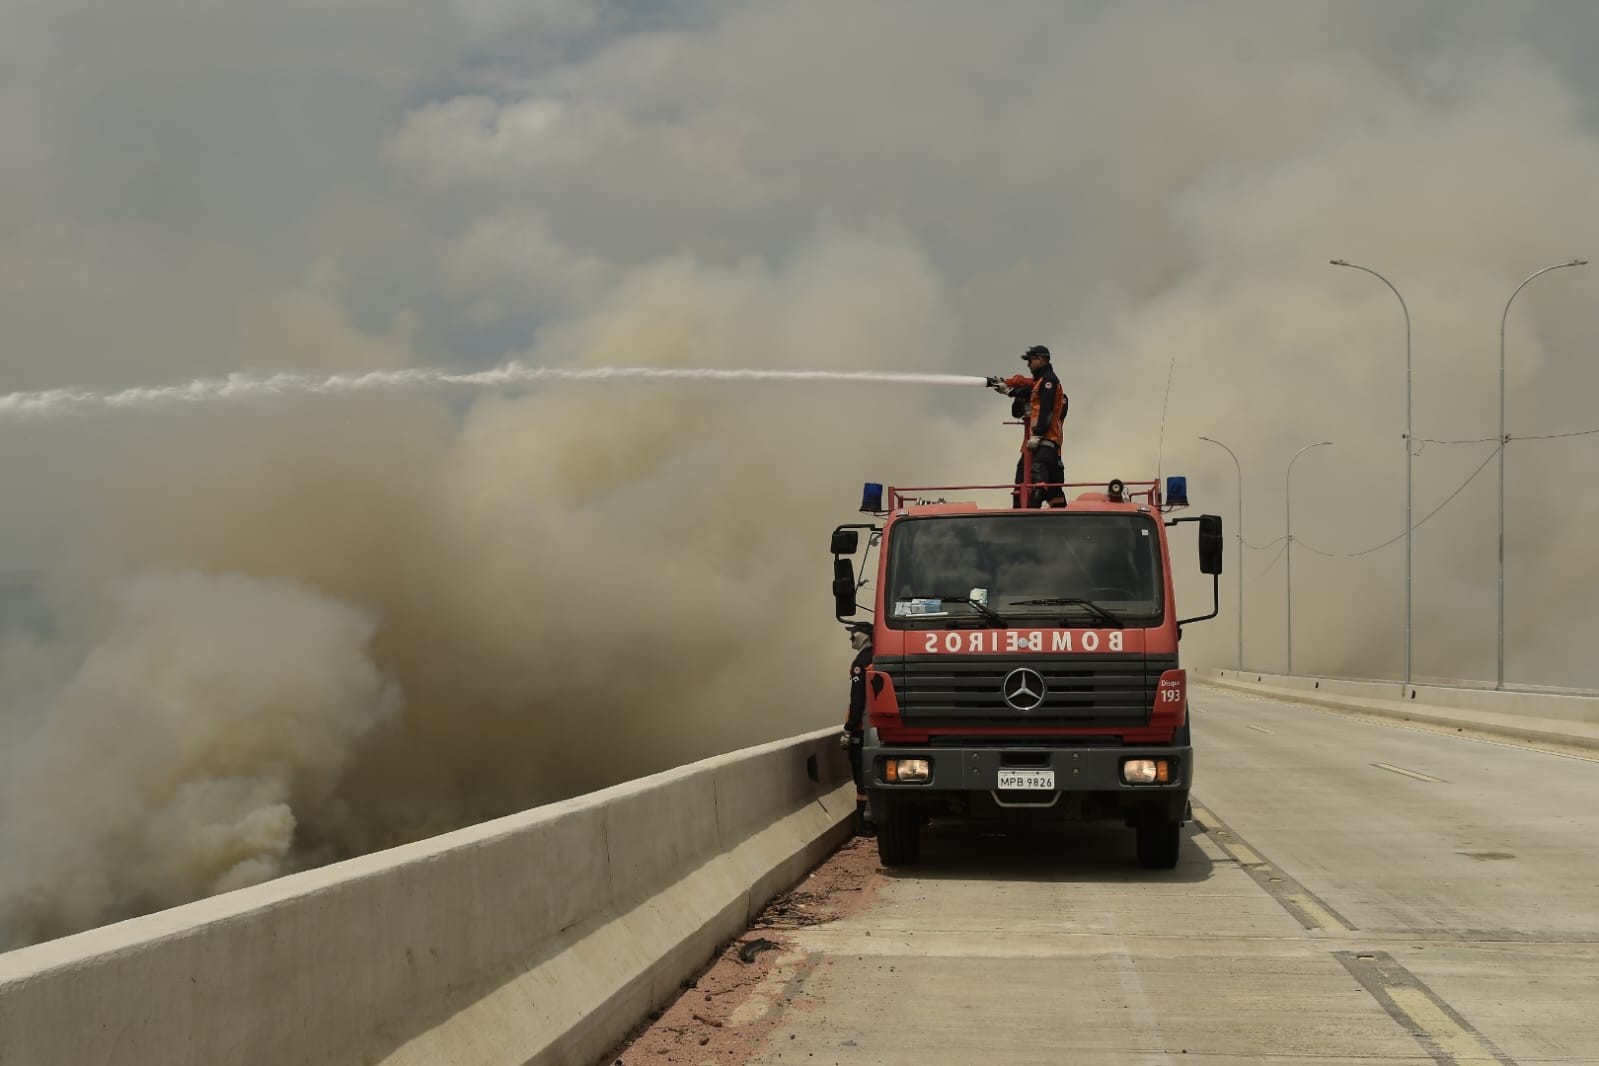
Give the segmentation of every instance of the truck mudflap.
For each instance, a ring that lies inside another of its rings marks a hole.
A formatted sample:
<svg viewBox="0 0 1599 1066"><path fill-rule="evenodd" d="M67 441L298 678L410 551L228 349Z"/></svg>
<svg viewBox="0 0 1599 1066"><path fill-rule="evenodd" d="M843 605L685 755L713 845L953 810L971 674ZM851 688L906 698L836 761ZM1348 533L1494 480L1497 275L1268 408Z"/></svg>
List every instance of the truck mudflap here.
<svg viewBox="0 0 1599 1066"><path fill-rule="evenodd" d="M1144 809L1164 809L1173 822L1187 821L1187 800L1193 773L1193 747L1164 744L1139 746L971 747L907 745L875 746L867 748L868 788L876 793L912 802L918 796L935 805L955 793L989 793L1001 807L1049 807L1062 797L1076 792L1112 796ZM1149 763L1154 763L1161 781L1128 781L1148 774ZM920 773L918 762L925 762L925 780ZM909 761L911 774L898 772Z"/></svg>

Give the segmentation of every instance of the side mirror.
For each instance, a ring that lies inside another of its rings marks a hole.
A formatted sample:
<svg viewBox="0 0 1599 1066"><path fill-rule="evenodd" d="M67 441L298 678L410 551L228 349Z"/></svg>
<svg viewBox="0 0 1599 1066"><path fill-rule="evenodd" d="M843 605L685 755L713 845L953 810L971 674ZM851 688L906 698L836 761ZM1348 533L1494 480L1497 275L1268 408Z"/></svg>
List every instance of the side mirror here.
<svg viewBox="0 0 1599 1066"><path fill-rule="evenodd" d="M853 556L859 548L859 535L857 530L836 529L832 532L830 550L832 555L839 556L844 555Z"/></svg>
<svg viewBox="0 0 1599 1066"><path fill-rule="evenodd" d="M1208 575L1220 575L1223 571L1223 554L1224 546L1223 523L1221 517L1216 515L1202 515L1199 522L1198 544L1200 571Z"/></svg>
<svg viewBox="0 0 1599 1066"><path fill-rule="evenodd" d="M835 559L832 589L835 600L835 615L839 618L853 616L857 611L855 575L852 562L847 559Z"/></svg>

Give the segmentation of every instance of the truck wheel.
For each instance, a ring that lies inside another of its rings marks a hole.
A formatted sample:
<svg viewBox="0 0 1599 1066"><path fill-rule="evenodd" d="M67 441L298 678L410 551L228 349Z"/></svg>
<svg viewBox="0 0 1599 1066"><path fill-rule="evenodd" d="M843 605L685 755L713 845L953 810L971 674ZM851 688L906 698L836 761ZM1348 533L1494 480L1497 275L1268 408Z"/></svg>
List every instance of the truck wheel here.
<svg viewBox="0 0 1599 1066"><path fill-rule="evenodd" d="M1138 860L1142 867L1154 869L1173 869L1177 863L1181 837L1179 824L1160 818L1147 818L1139 821L1136 828L1136 845Z"/></svg>
<svg viewBox="0 0 1599 1066"><path fill-rule="evenodd" d="M880 861L886 866L910 865L919 859L921 818L916 808L901 802L895 802L883 797L876 838Z"/></svg>

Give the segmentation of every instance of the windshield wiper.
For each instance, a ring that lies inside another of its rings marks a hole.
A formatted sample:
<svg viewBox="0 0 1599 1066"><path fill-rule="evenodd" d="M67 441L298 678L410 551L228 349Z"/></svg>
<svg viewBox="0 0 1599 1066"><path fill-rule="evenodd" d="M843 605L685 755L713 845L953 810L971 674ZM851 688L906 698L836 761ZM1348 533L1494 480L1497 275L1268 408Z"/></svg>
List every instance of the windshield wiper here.
<svg viewBox="0 0 1599 1066"><path fill-rule="evenodd" d="M1120 618L1092 600L1084 598L1075 598L1057 597L1011 601L1009 606L1083 606L1095 615L1103 619L1110 625L1116 628L1124 628L1124 623Z"/></svg>
<svg viewBox="0 0 1599 1066"><path fill-rule="evenodd" d="M976 600L969 599L964 601L975 611L991 623L1004 629L1007 625L1006 619L986 604Z"/></svg>
<svg viewBox="0 0 1599 1066"><path fill-rule="evenodd" d="M986 604L963 596L939 597L928 597L928 599L939 599L946 603L964 603L990 623L1001 628L1007 627L1007 622L1005 618ZM911 619L920 617L916 615L904 616Z"/></svg>

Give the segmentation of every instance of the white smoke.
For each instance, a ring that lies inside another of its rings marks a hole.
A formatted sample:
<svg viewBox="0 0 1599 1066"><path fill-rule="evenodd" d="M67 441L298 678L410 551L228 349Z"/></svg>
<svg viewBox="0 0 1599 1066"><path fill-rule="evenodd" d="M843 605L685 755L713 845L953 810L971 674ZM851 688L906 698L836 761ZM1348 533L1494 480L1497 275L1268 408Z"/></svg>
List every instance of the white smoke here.
<svg viewBox="0 0 1599 1066"><path fill-rule="evenodd" d="M187 574L138 577L119 588L103 630L42 720L42 727L8 754L0 822L0 929L13 945L278 876L288 868L296 824L294 810L325 803L364 739L400 710L399 692L373 665L370 649L376 618L290 583Z"/></svg>
<svg viewBox="0 0 1599 1066"><path fill-rule="evenodd" d="M828 613L827 513L850 508L875 456L907 447L924 457L900 468L934 470L961 444L945 421L924 414L910 427L877 418L886 405L917 412L937 386L961 383L978 406L1000 406L978 377L737 366L740 356L791 342L766 310L803 298L817 319L789 359L847 366L888 359L906 365L944 345L935 287L915 257L845 244L783 275L666 268L640 276L603 311L555 341L579 356L525 396L480 395L460 410L413 386L359 390L330 403L298 391L262 403L178 402L174 419L122 414L95 418L103 450L76 490L96 502L72 556L82 584L186 567L186 575L138 578L110 616L55 651L70 665L57 679L41 668L28 698L0 684L8 709L39 730L29 750L58 752L47 762L92 768L128 722L163 742L120 752L82 795L58 799L60 772L27 773L4 804L0 925L19 943L176 902L299 867L385 847L713 753L841 719L840 683L822 666L848 651ZM594 367L615 352L643 352L712 366ZM852 297L869 278L894 289L895 302L859 306ZM83 421L27 421L54 430Z"/></svg>
<svg viewBox="0 0 1599 1066"><path fill-rule="evenodd" d="M1448 440L1495 434L1497 316L1514 284L1540 264L1599 252L1593 58L1599 15L1585 7L1485 2L1075 5L777 4L719 7L437 4L257 5L239 22L189 0L122 14L88 0L63 0L11 12L0 40L0 335L11 407L0 421L0 560L73 572L90 588L136 575L176 588L161 610L67 611L65 633L0 650L0 740L57 773L12 770L1 859L15 939L48 935L307 863L352 854L840 717L844 646L830 620L824 538L863 480L936 485L1008 478L1017 443L999 401L981 390L807 384L808 371L924 376L1014 373L1028 344L1049 343L1072 400L1065 462L1074 479L1188 474L1196 508L1233 517L1233 463L1199 434L1226 440L1242 460L1249 540L1282 536L1286 458L1308 440L1333 439L1294 470L1295 665L1303 670L1394 672L1402 627L1399 548L1346 557L1397 534L1402 517L1403 339L1398 305L1375 279L1326 265L1339 255L1384 271L1404 292L1413 316L1417 435ZM1591 685L1595 573L1584 540L1599 506L1580 486L1594 438L1514 443L1509 456L1509 629L1513 677ZM1417 671L1481 677L1492 670L1495 542L1491 471L1416 535ZM1508 334L1512 433L1586 429L1599 375L1590 267L1542 278L1518 299ZM213 701L216 663L253 679L252 707L321 707L318 745L283 750L251 740L255 715L183 718L202 750L178 771L128 723ZM1257 576L1271 556L1229 552L1221 618L1184 636L1188 663L1231 662L1236 611L1247 605L1249 661L1282 664L1282 564L1234 597L1233 572ZM1483 446L1428 445L1416 460L1416 513L1427 513L1483 459ZM261 634L287 598L326 622L281 648ZM1178 531L1181 605L1208 607L1210 588L1193 574L1189 527ZM1177 364L1161 454L1162 399L1172 358ZM279 701L308 677L322 696ZM227 655L185 654L231 635Z"/></svg>

